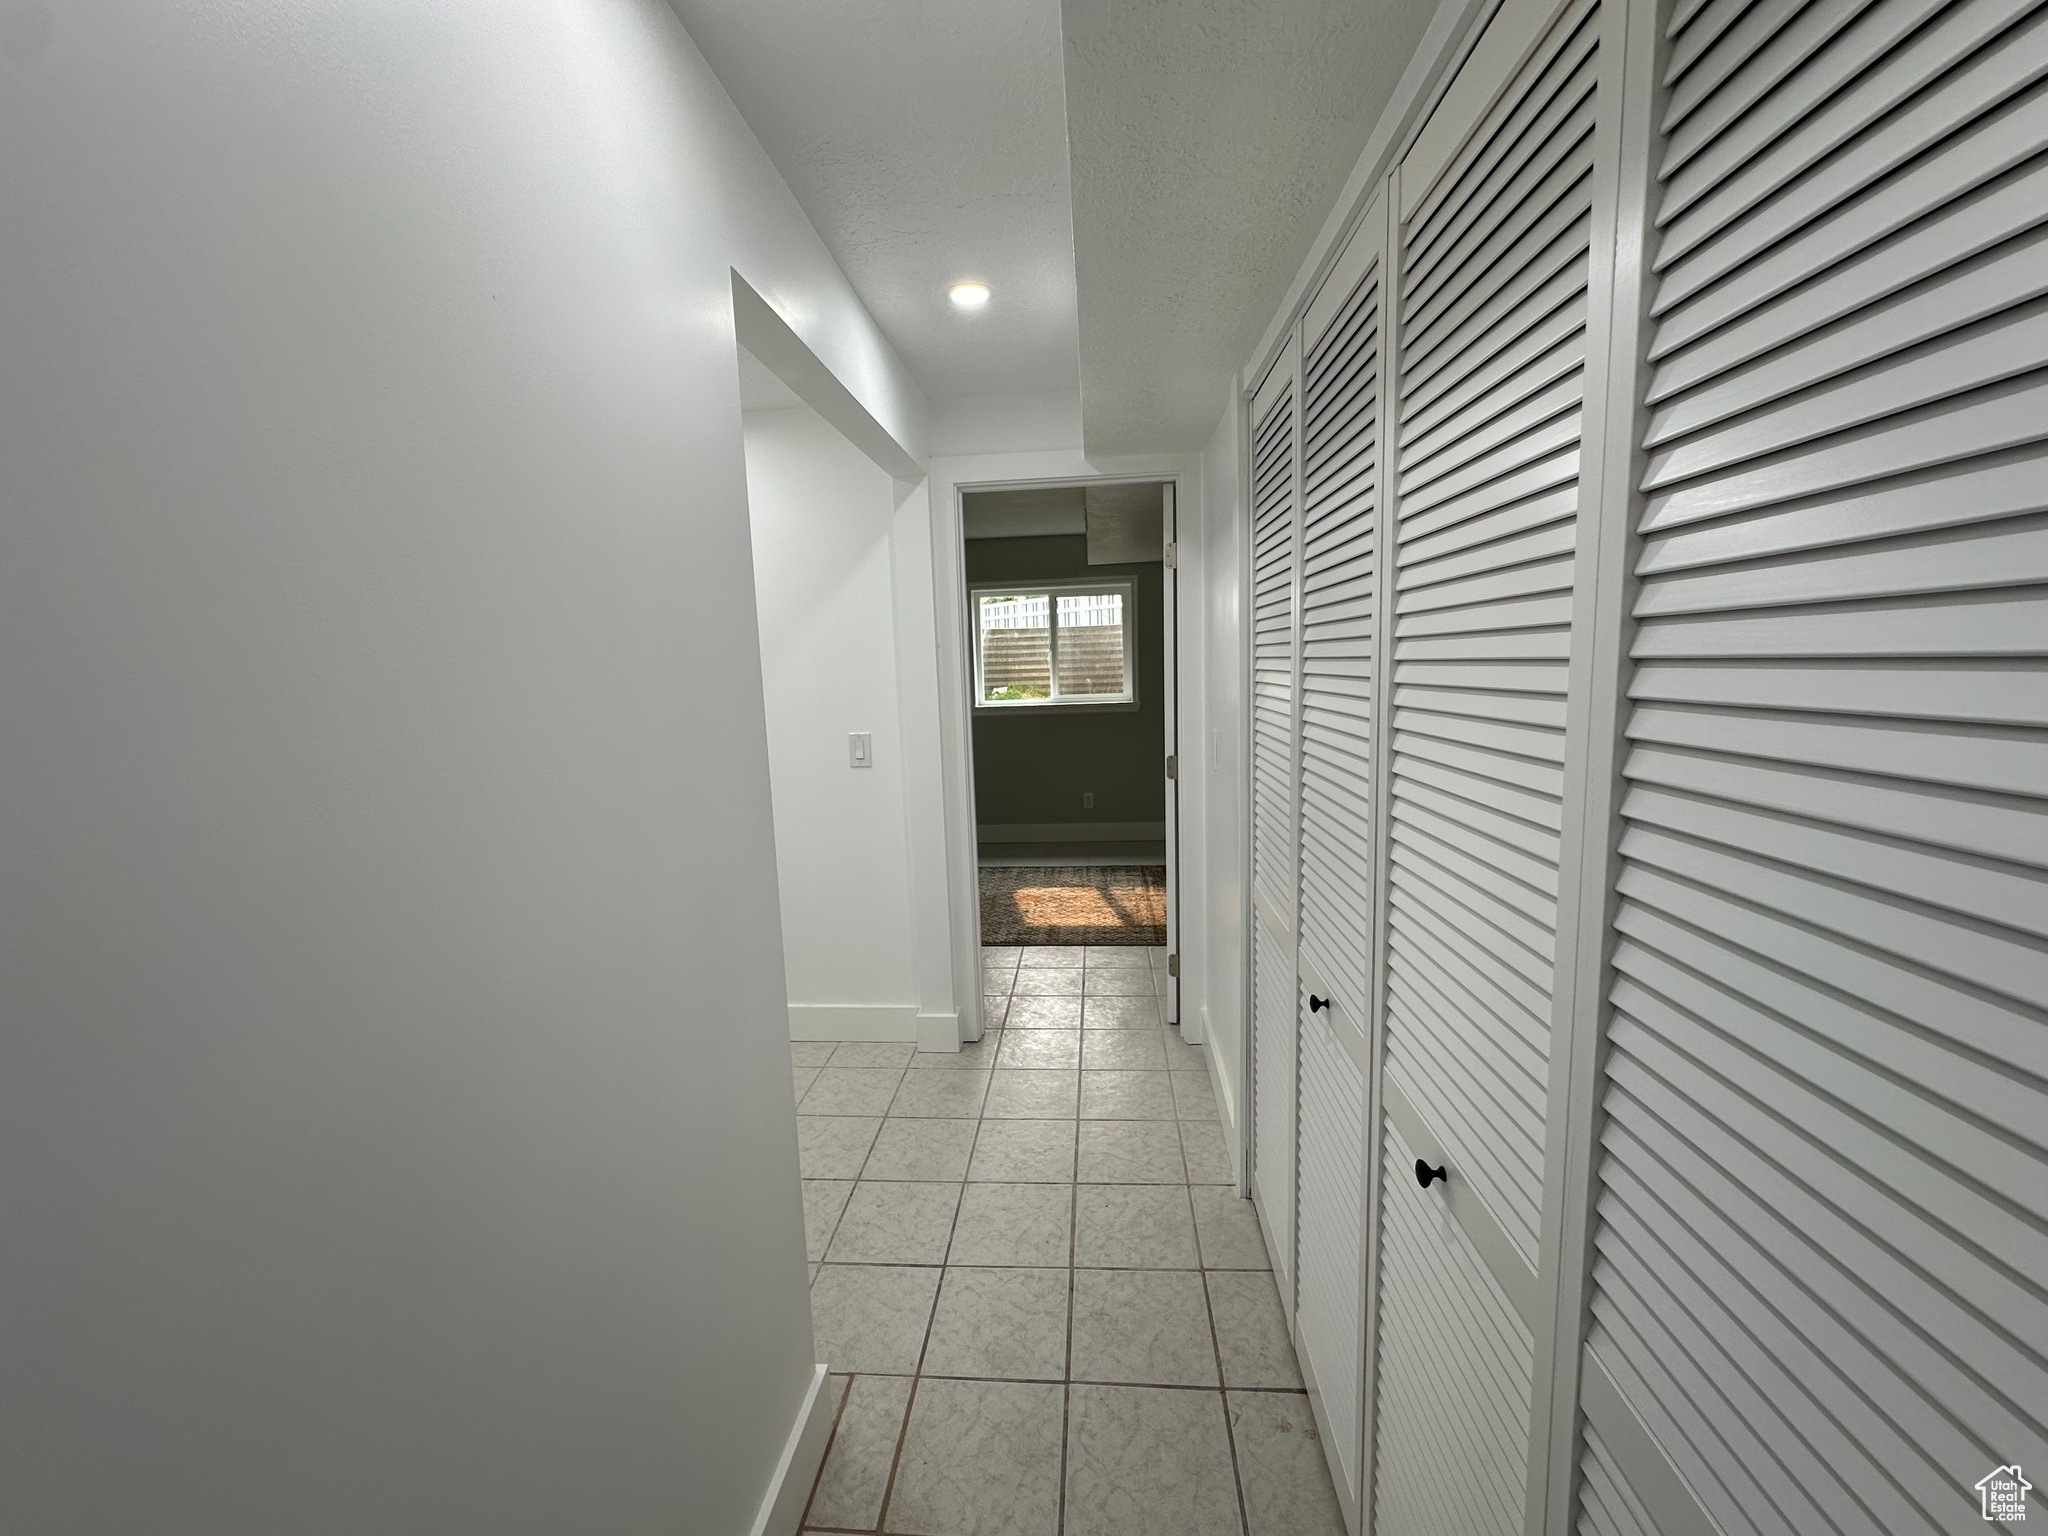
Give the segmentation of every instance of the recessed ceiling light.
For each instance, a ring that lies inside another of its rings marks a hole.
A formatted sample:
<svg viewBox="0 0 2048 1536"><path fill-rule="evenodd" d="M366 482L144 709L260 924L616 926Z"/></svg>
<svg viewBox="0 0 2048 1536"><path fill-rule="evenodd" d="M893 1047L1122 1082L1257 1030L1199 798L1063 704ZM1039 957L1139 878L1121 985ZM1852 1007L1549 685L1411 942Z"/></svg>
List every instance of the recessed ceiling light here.
<svg viewBox="0 0 2048 1536"><path fill-rule="evenodd" d="M948 292L955 307L968 310L979 309L987 304L991 296L990 290L986 285L976 282L963 282L953 286Z"/></svg>

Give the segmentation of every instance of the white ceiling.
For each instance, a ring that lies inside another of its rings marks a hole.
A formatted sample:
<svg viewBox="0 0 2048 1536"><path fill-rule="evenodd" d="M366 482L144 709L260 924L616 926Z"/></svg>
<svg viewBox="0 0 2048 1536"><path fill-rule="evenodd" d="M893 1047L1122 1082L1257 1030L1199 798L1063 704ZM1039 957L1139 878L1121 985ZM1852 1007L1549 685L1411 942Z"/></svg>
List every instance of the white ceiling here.
<svg viewBox="0 0 2048 1536"><path fill-rule="evenodd" d="M1435 0L1150 0L1127 4L1066 0L1066 91L1073 180L1085 439L1091 453L1192 450L1204 444L1226 404L1227 385L1286 294L1433 13Z"/></svg>
<svg viewBox="0 0 2048 1536"><path fill-rule="evenodd" d="M1087 563L1091 565L1161 561L1164 551L1163 484L1118 484L1086 487Z"/></svg>
<svg viewBox="0 0 2048 1536"><path fill-rule="evenodd" d="M1072 391L1078 384L1076 311L1058 0L977 0L970 4L908 0L671 0L677 12L875 318L930 395ZM995 298L978 314L955 310L946 289L968 278L988 284Z"/></svg>
<svg viewBox="0 0 2048 1536"><path fill-rule="evenodd" d="M1083 534L1086 530L1086 504L1084 487L1072 486L969 493L962 497L964 538L979 539Z"/></svg>
<svg viewBox="0 0 2048 1536"><path fill-rule="evenodd" d="M963 534L968 540L1086 534L1089 564L1160 560L1163 552L1163 483L1149 482L1024 488L963 494Z"/></svg>
<svg viewBox="0 0 2048 1536"><path fill-rule="evenodd" d="M1435 0L1063 0L921 0L672 0L673 5L885 333L932 397L1081 391L1085 444L1094 454L1198 449L1226 407L1228 386L1306 255L1433 11ZM954 310L945 289L966 278L987 282L995 297L979 314Z"/></svg>

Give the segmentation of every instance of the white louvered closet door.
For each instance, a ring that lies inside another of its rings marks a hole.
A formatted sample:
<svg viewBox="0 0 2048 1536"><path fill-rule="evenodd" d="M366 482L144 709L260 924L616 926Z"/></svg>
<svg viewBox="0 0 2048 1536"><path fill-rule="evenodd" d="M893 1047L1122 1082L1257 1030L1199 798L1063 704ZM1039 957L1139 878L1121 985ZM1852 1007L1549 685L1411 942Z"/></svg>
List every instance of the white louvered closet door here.
<svg viewBox="0 0 2048 1536"><path fill-rule="evenodd" d="M1573 594L1602 18L1595 0L1555 7L1509 0L1462 70L1501 72L1497 87L1476 93L1455 82L1438 110L1469 113L1445 135L1427 128L1401 168L1395 530L1385 1029L1385 1145L1378 1286L1375 1531L1506 1536L1523 1531L1530 1447L1534 1301L1541 1221ZM1417 1188L1417 1158L1448 1169L1449 1183ZM1437 166L1425 152L1432 139L1453 146Z"/></svg>
<svg viewBox="0 0 2048 1536"><path fill-rule="evenodd" d="M1362 1475L1365 1127L1373 936L1375 561L1380 353L1379 273L1385 228L1384 200L1375 203L1304 318L1302 381L1302 558L1300 793L1300 1038L1297 1331L1336 1484L1355 1508Z"/></svg>
<svg viewBox="0 0 2048 1536"><path fill-rule="evenodd" d="M1604 1078L1588 1374L1605 1373L1727 1536L1984 1530L1973 1483L2012 1462L2048 1487L2048 836L2048 11L2012 0L1709 1L1668 10L1642 507L1611 1026ZM1586 1529L1631 1529L1599 1514L1620 1497L1596 1436L1584 1453Z"/></svg>
<svg viewBox="0 0 2048 1536"><path fill-rule="evenodd" d="M1297 476L1298 412L1292 360L1278 366L1255 400L1252 476L1252 882L1254 905L1252 960L1252 1188L1273 1242L1271 1256L1284 1305L1292 1311L1297 1085L1296 973L1297 799L1297 616L1300 524Z"/></svg>

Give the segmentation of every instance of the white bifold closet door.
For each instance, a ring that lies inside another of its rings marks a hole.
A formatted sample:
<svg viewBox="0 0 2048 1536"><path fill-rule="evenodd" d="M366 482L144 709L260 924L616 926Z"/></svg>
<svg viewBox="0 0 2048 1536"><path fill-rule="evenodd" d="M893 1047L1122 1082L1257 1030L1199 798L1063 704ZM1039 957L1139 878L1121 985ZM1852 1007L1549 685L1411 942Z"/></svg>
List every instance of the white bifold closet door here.
<svg viewBox="0 0 2048 1536"><path fill-rule="evenodd" d="M1296 1331L1300 1361L1320 1415L1331 1472L1349 1507L1356 1509L1363 1473L1363 1288L1368 1044L1373 977L1376 526L1380 392L1380 258L1385 236L1384 199L1376 201L1305 316L1301 337L1302 503L1300 798L1300 976Z"/></svg>
<svg viewBox="0 0 2048 1536"><path fill-rule="evenodd" d="M1602 12L1595 0L1556 6L1508 1L1479 43L1401 166L1394 242L1399 280L1393 524L1392 711L1385 730L1390 762L1381 1200L1376 1328L1376 1471L1372 1530L1391 1536L1517 1536L1524 1529L1544 1168L1572 634L1591 243L1597 168ZM1417 1160L1447 1169L1449 1182L1418 1187Z"/></svg>
<svg viewBox="0 0 2048 1536"><path fill-rule="evenodd" d="M1291 358L1275 368L1255 399L1251 495L1252 685L1252 1190L1266 1223L1282 1304L1292 1313L1298 1043L1296 1024L1297 783L1296 779L1299 549L1298 416L1294 369Z"/></svg>
<svg viewBox="0 0 2048 1536"><path fill-rule="evenodd" d="M1689 0L1658 14L1668 40L1656 146L1654 274L1611 1026L1603 1078L1587 1376L1604 1373L1726 1536L1982 1530L1975 1480L2014 1462L2048 1488L2048 644L2048 11L2016 0ZM1657 1525L1609 1513L1620 1497L1597 1434L1583 1452L1585 1530L1642 1532Z"/></svg>

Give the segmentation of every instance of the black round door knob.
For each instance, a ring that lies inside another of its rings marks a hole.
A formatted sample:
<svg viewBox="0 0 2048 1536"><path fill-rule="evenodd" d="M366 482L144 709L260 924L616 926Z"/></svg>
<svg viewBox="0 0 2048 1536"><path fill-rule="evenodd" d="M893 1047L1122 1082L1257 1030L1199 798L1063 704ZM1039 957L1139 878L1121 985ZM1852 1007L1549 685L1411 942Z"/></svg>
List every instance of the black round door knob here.
<svg viewBox="0 0 2048 1536"><path fill-rule="evenodd" d="M1415 1170L1418 1183L1425 1190L1435 1181L1447 1181L1448 1177L1446 1168L1442 1166L1432 1166L1422 1159L1418 1158L1415 1165Z"/></svg>
<svg viewBox="0 0 2048 1536"><path fill-rule="evenodd" d="M1331 1005L1331 999L1311 994L1309 998L1309 1005L1312 1013L1328 1009Z"/></svg>

